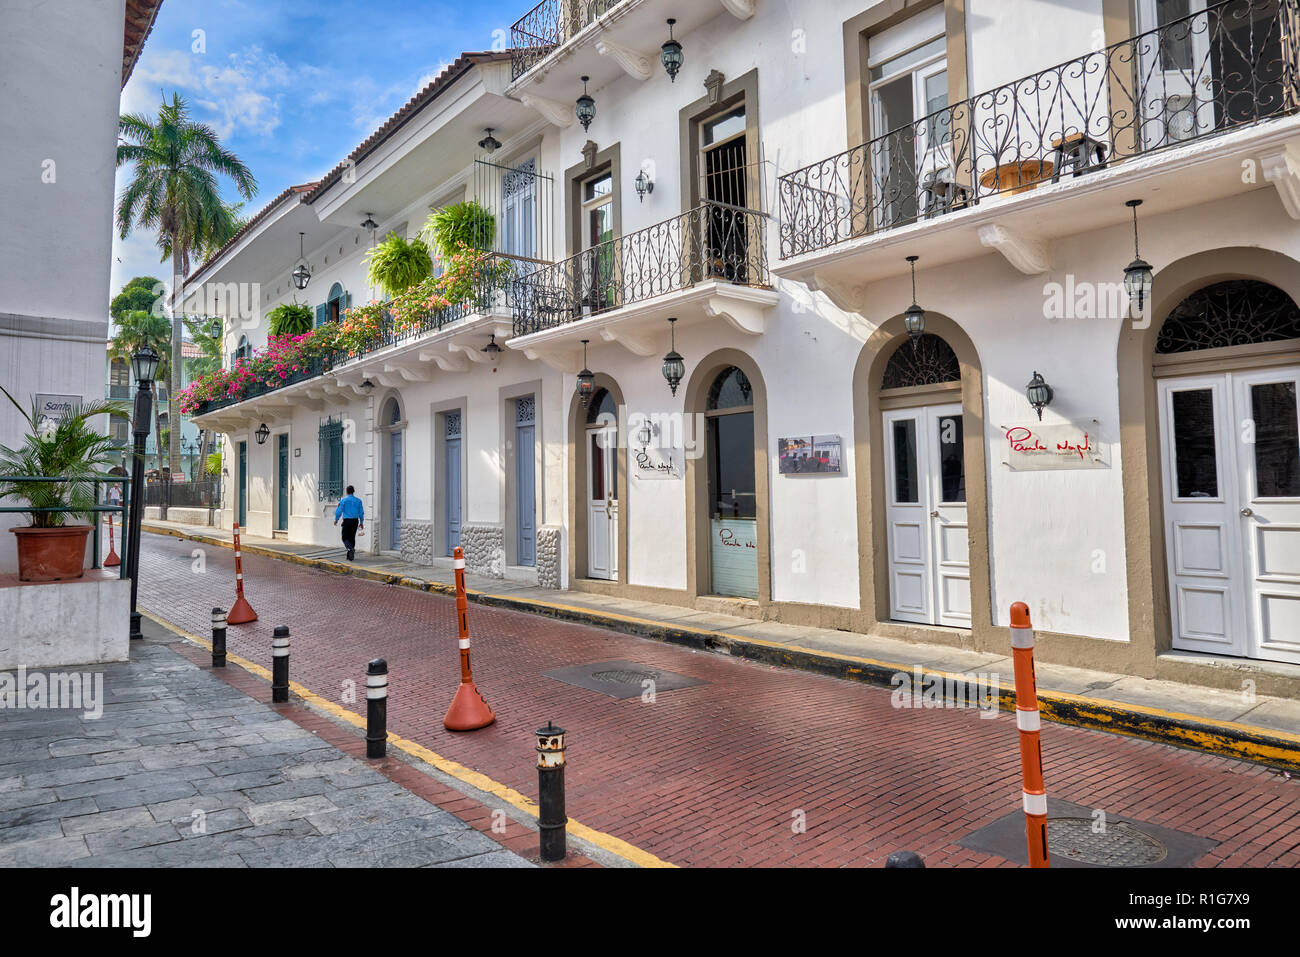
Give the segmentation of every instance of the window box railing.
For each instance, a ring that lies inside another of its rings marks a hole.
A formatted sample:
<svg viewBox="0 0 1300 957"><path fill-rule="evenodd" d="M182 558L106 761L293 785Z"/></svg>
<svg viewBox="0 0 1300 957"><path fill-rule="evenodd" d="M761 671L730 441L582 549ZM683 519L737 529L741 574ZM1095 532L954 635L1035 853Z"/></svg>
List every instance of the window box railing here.
<svg viewBox="0 0 1300 957"><path fill-rule="evenodd" d="M544 0L511 26L511 42L512 78L517 79L618 4L622 0Z"/></svg>
<svg viewBox="0 0 1300 957"><path fill-rule="evenodd" d="M785 259L976 205L984 199L1075 176L1300 110L1300 0L1224 0L1182 19L962 101L842 153L780 177L781 255Z"/></svg>
<svg viewBox="0 0 1300 957"><path fill-rule="evenodd" d="M524 275L513 283L514 335L526 335L711 281L758 287L770 286L766 253L766 213L720 203L707 202L671 219L597 245L567 259Z"/></svg>

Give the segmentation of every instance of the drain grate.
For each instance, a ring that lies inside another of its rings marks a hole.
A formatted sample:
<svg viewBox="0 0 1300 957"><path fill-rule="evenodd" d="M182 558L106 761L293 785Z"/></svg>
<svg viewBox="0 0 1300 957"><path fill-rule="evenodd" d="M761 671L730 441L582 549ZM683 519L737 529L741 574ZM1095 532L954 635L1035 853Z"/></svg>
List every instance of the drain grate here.
<svg viewBox="0 0 1300 957"><path fill-rule="evenodd" d="M1094 823L1091 819L1077 818L1048 819L1047 826L1050 852L1053 857L1064 857L1077 862L1110 867L1136 867L1156 865L1164 861L1168 852L1164 844L1133 826L1123 822L1109 824L1102 833L1094 831Z"/></svg>
<svg viewBox="0 0 1300 957"><path fill-rule="evenodd" d="M631 699L653 690L654 695L708 683L703 680L649 666L643 663L623 660L597 662L549 670L542 673L545 677L619 699Z"/></svg>

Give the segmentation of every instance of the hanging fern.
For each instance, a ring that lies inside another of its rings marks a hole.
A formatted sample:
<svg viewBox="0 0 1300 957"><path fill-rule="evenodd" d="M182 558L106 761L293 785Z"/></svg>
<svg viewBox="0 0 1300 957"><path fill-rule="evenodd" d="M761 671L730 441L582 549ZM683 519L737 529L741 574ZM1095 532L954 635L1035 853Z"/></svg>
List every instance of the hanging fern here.
<svg viewBox="0 0 1300 957"><path fill-rule="evenodd" d="M434 248L445 260L449 260L465 246L483 250L491 250L495 232L495 222L491 213L480 204L472 200L462 202L441 208L431 213L426 222L421 234L427 237Z"/></svg>
<svg viewBox="0 0 1300 957"><path fill-rule="evenodd" d="M372 284L384 290L389 297L396 296L432 273L432 259L427 244L418 237L408 241L394 233L390 233L366 255L369 279Z"/></svg>
<svg viewBox="0 0 1300 957"><path fill-rule="evenodd" d="M311 331L314 323L313 311L309 305L295 302L281 304L269 311L267 315L270 335L275 337L301 335Z"/></svg>

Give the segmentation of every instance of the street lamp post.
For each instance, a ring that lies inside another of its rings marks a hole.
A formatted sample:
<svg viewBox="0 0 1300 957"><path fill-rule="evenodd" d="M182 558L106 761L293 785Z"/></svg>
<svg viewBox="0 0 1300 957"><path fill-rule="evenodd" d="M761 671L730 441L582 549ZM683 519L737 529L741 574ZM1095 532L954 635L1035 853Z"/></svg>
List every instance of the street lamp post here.
<svg viewBox="0 0 1300 957"><path fill-rule="evenodd" d="M130 524L127 562L130 581L130 639L141 639L141 616L137 608L140 540L144 506L144 471L145 443L148 436L153 397L152 392L153 379L160 360L157 352L146 346L132 355L132 365L137 382L132 425L134 445L130 494Z"/></svg>

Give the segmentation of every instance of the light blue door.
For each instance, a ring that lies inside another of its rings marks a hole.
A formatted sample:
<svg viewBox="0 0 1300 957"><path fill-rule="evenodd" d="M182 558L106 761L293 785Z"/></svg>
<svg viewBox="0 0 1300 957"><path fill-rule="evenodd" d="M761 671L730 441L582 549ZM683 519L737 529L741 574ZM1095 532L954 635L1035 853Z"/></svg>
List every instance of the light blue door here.
<svg viewBox="0 0 1300 957"><path fill-rule="evenodd" d="M390 541L392 550L401 548L402 489L402 446L403 434L399 431L395 431L390 434L390 444L391 454L390 470L391 483L390 508L391 524Z"/></svg>
<svg viewBox="0 0 1300 957"><path fill-rule="evenodd" d="M449 557L461 543L462 503L462 449L461 412L446 413L445 462L444 487L446 541L446 553Z"/></svg>
<svg viewBox="0 0 1300 957"><path fill-rule="evenodd" d="M517 527L517 564L521 566L534 566L536 561L535 492L535 400L533 396L528 396L516 400L516 501Z"/></svg>
<svg viewBox="0 0 1300 957"><path fill-rule="evenodd" d="M248 485L247 480L247 442L240 442L238 459L239 485L239 495L238 523L241 529L246 531L247 521L247 509L246 511Z"/></svg>

